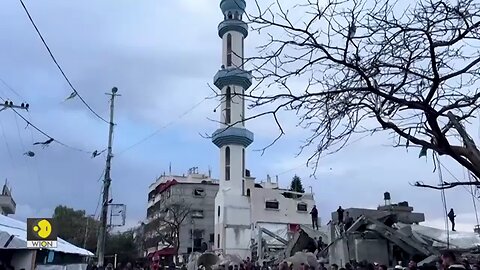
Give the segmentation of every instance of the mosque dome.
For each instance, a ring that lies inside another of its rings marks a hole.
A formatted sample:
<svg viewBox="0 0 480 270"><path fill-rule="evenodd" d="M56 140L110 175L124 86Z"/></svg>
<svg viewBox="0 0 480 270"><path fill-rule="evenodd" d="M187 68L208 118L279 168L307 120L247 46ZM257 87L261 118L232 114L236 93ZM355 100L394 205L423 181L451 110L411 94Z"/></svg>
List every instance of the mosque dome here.
<svg viewBox="0 0 480 270"><path fill-rule="evenodd" d="M221 0L220 5L220 7L223 13L225 13L229 11L244 11L246 7L246 3L245 0Z"/></svg>

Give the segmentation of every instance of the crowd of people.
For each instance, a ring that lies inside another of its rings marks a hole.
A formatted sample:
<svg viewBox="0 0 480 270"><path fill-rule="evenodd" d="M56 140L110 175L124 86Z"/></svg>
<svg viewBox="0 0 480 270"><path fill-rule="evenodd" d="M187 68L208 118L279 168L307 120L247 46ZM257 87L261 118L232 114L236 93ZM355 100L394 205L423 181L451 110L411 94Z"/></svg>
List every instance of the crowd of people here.
<svg viewBox="0 0 480 270"><path fill-rule="evenodd" d="M124 263L126 264L119 263L115 266L111 263L107 263L107 265L103 268L106 270L146 270L150 267L145 267L142 265L138 263L134 265L130 262ZM90 261L87 266L86 270L99 270L99 269L94 261Z"/></svg>
<svg viewBox="0 0 480 270"><path fill-rule="evenodd" d="M457 259L457 256L451 251L445 251L439 256L438 260L428 264L418 265L418 261L412 260L408 261L405 265L400 261L393 269L398 270L480 270L480 261L476 262L473 262L466 259ZM316 266L305 264L295 265L286 261L284 261L277 265L272 265L271 270L386 270L390 267L374 262L370 263L366 261L358 262L353 261L342 266L336 264L332 264L327 267L324 263L321 262Z"/></svg>

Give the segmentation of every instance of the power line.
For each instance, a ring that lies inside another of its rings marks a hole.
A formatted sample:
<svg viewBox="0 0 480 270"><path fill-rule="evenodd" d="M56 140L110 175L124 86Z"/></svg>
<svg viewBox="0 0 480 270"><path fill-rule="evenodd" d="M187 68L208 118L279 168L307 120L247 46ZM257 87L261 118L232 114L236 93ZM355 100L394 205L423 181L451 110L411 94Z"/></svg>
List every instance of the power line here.
<svg viewBox="0 0 480 270"><path fill-rule="evenodd" d="M30 126L36 130L43 135L50 139L53 139L56 143L61 145L67 148L77 151L91 154L93 152L88 151L78 148L68 145L60 141L55 139L44 131L39 128L30 121L28 120L21 114L16 110L13 108L11 108L14 112L17 115L21 118L27 123L27 127ZM5 102L6 100L2 97L0 95L0 99L4 101Z"/></svg>
<svg viewBox="0 0 480 270"><path fill-rule="evenodd" d="M452 178L458 182L462 182L446 167L446 166L439 162L438 162L442 168L444 168ZM463 186L462 186L466 191L467 192L471 195L475 197L474 198L478 201L480 201L480 199L474 195L474 192L471 192L467 187ZM441 184L443 184L442 182Z"/></svg>
<svg viewBox="0 0 480 270"><path fill-rule="evenodd" d="M25 98L21 95L8 84L1 78L0 79L0 83L1 81L3 85L18 97L21 99L23 99L25 102Z"/></svg>
<svg viewBox="0 0 480 270"><path fill-rule="evenodd" d="M23 0L19 0L23 8L31 23L35 29L42 42L44 46L48 52L51 58L59 70L70 87L73 91L75 95L73 97L77 96L82 102L96 117L100 119L106 123L110 123L102 117L96 112L90 106L79 93L66 75L62 68L57 61L42 35L35 23L27 8L23 2Z"/></svg>
<svg viewBox="0 0 480 270"><path fill-rule="evenodd" d="M475 225L479 226L479 219L477 207L475 198L477 197L474 194L473 185L470 185L470 189L472 196L472 201L474 208L476 220L477 224ZM468 173L470 182L474 182L470 173Z"/></svg>
<svg viewBox="0 0 480 270"><path fill-rule="evenodd" d="M41 184L41 182L38 168L38 164L36 163L36 159L34 159L35 164L33 164L35 170L33 170L31 164L27 161L24 159L25 164L28 168L30 172L36 176L37 184L38 184L38 188L40 192L40 198L43 193L43 187ZM15 123L17 129L17 133L22 147L25 154L28 150L23 141L20 129L20 126L18 122L17 115L14 115ZM33 140L33 134L31 130L30 131L30 132L32 136L32 144L34 143Z"/></svg>
<svg viewBox="0 0 480 270"><path fill-rule="evenodd" d="M96 206L95 211L93 215L94 215L95 219L97 219L97 213L101 203L101 199L103 194L103 186L104 185L100 186L100 190L99 195ZM103 177L105 170L106 169L103 169L101 174L97 181L97 182L101 180Z"/></svg>
<svg viewBox="0 0 480 270"><path fill-rule="evenodd" d="M305 166L306 167L308 167L309 162L306 162L299 165L281 172L274 175L279 176L285 174ZM341 147L344 148L345 148L371 135L372 134L366 134L350 142L346 143ZM260 180L261 181L265 181L268 179L264 178L266 179Z"/></svg>
<svg viewBox="0 0 480 270"><path fill-rule="evenodd" d="M444 211L445 227L446 232L447 236L447 249L449 249L450 243L450 236L448 224L447 204L445 192L445 189L442 189L441 192L441 199ZM438 175L440 184L443 184L443 174L441 168L442 167L443 167L437 154L434 151L435 160L436 158L437 163L441 165L438 169Z"/></svg>
<svg viewBox="0 0 480 270"><path fill-rule="evenodd" d="M0 126L2 129L2 134L7 151L10 158L10 160L12 164L12 168L15 167L14 164L14 160L11 149L10 148L10 144L9 146L8 141L5 133L5 129L1 120L0 118Z"/></svg>
<svg viewBox="0 0 480 270"><path fill-rule="evenodd" d="M143 138L137 142L133 144L121 151L116 154L118 156L132 149L146 141L153 137L159 133L164 129L165 129L177 121L181 119L190 113L203 103L204 101L208 99L208 97L203 99L199 102L180 115L175 119L166 124L147 136Z"/></svg>

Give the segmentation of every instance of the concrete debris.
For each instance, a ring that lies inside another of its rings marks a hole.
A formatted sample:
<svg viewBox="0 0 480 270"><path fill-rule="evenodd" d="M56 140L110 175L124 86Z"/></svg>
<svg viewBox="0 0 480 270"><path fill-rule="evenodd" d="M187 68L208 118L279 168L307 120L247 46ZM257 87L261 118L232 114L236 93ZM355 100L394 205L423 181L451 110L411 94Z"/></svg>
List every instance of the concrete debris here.
<svg viewBox="0 0 480 270"><path fill-rule="evenodd" d="M284 254L285 258L287 258L297 254L302 251L307 250L312 253L315 252L316 248L314 239L309 236L304 230L299 230L301 231L296 232L293 237L291 241L286 246Z"/></svg>
<svg viewBox="0 0 480 270"><path fill-rule="evenodd" d="M294 264L291 266L293 266L292 270L304 270L303 266L302 268L302 264L304 265L308 265L312 267L315 267L315 269L318 269L318 262L315 254L310 252L306 252L300 251L301 252L296 252L295 255L294 255L284 260L285 261L289 264Z"/></svg>
<svg viewBox="0 0 480 270"><path fill-rule="evenodd" d="M187 270L198 270L199 268L207 270L216 269L225 269L229 266L235 266L235 265L239 266L244 262L239 256L233 255L221 255L219 256L213 253L209 252L201 253L195 252L189 256L189 260L187 264Z"/></svg>

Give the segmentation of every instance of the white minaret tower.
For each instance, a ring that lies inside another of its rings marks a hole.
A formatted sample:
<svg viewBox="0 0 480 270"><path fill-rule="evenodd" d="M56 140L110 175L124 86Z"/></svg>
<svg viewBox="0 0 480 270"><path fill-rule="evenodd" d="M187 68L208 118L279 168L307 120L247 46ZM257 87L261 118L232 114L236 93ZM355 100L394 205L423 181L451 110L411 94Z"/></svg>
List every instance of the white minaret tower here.
<svg viewBox="0 0 480 270"><path fill-rule="evenodd" d="M214 84L222 92L220 123L220 128L213 133L212 141L220 150L220 179L219 190L216 196L215 203L216 214L215 219L215 248L225 254L236 254L245 259L250 253L251 225L250 216L250 205L249 200L245 193L245 150L253 141L253 133L246 129L244 124L245 110L245 102L243 94L252 84L252 78L251 73L243 70L244 40L247 36L248 32L247 24L241 20L246 6L245 0L221 0L220 7L224 15L224 20L218 25L218 33L223 42L222 57L222 66L214 78Z"/></svg>

